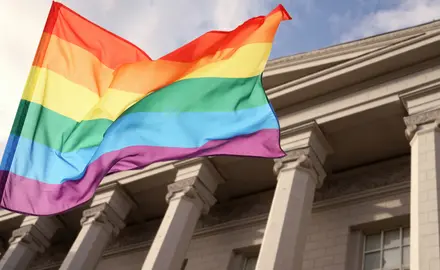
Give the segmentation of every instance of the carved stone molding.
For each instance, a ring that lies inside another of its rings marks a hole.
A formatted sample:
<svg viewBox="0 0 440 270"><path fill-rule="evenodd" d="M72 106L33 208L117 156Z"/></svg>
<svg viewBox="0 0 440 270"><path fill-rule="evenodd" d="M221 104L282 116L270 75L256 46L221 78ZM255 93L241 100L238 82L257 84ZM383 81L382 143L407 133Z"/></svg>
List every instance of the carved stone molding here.
<svg viewBox="0 0 440 270"><path fill-rule="evenodd" d="M200 200L202 204L202 211L204 215L209 211L210 207L216 203L216 199L212 193L204 184L198 177L191 177L186 179L180 180L168 185L168 191L166 195L166 201L169 203L171 200L184 198L192 200Z"/></svg>
<svg viewBox="0 0 440 270"><path fill-rule="evenodd" d="M179 161L173 164L177 171L175 182L178 182L190 178L196 177L201 180L208 189L212 192L216 189L217 185L226 182L223 178L219 173L209 158L204 157L200 158L196 158Z"/></svg>
<svg viewBox="0 0 440 270"><path fill-rule="evenodd" d="M58 229L64 226L62 224L56 217L46 217L26 216L23 221L20 228L17 229L12 232L12 235L9 240L10 247L14 245L19 244L24 245L37 252L42 253L50 246L52 238Z"/></svg>
<svg viewBox="0 0 440 270"><path fill-rule="evenodd" d="M300 149L289 151L285 154L287 155L282 158L276 159L275 162L273 170L274 170L275 175L278 175L281 169L285 167L286 163L295 162L294 166L293 164L293 168L300 166L309 169L312 167L309 157L310 148L304 148L304 149Z"/></svg>
<svg viewBox="0 0 440 270"><path fill-rule="evenodd" d="M12 232L12 236L9 240L9 245L12 246L18 244L22 244L27 246L34 251L39 253L43 253L48 246L49 248L50 242L34 225L27 225L17 229Z"/></svg>
<svg viewBox="0 0 440 270"><path fill-rule="evenodd" d="M363 191L406 182L410 182L410 156L404 156L404 157L365 166L341 173L332 175L326 180L321 188L315 192L315 201L324 201L351 194L355 194Z"/></svg>
<svg viewBox="0 0 440 270"><path fill-rule="evenodd" d="M420 126L425 124L434 123L435 126L438 127L440 126L440 109L434 109L436 110L432 110L415 114L410 116L404 117L404 121L407 127L405 131L405 135L407 136L408 140L411 140L414 136L416 132L420 130Z"/></svg>
<svg viewBox="0 0 440 270"><path fill-rule="evenodd" d="M318 188L322 186L324 179L326 175L325 171L323 167L313 150L309 147L305 148L288 151L284 157L279 159L275 159L274 167L273 169L276 176L283 170L299 169L306 170L310 173L315 180Z"/></svg>
<svg viewBox="0 0 440 270"><path fill-rule="evenodd" d="M99 188L98 189L91 203L90 208L94 208L96 206L102 205L106 204L111 209L113 213L120 217L123 221L131 211L137 207L136 203L134 201L128 194L121 185L117 183L113 183Z"/></svg>
<svg viewBox="0 0 440 270"><path fill-rule="evenodd" d="M125 224L121 217L119 217L113 209L107 203L103 203L103 204L93 207L84 211L80 222L83 227L90 224L97 223L102 224L106 230L114 235L118 235L121 229L125 228Z"/></svg>

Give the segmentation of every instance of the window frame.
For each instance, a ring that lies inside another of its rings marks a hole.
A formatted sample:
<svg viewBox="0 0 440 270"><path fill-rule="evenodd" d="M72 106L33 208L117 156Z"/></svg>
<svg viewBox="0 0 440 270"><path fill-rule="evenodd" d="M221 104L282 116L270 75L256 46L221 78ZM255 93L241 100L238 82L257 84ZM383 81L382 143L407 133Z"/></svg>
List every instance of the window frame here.
<svg viewBox="0 0 440 270"><path fill-rule="evenodd" d="M257 245L247 246L239 248L233 249L232 251L231 258L228 265L228 270L244 270L246 266L248 258L251 258L256 257L258 261L259 252L261 245Z"/></svg>
<svg viewBox="0 0 440 270"><path fill-rule="evenodd" d="M242 257L243 255L243 262L240 270L247 270L249 259L254 259L258 260L258 254L246 254L248 255L243 254Z"/></svg>
<svg viewBox="0 0 440 270"><path fill-rule="evenodd" d="M380 251L380 268L374 270L410 270L410 265L403 265L403 247L410 247L410 243L404 245L404 230L406 229L410 230L410 227L406 225L407 226L400 226L393 228L382 229L378 232L368 233L363 233L362 261L361 270L365 270L365 259L367 254L375 253ZM388 250L397 249L395 248L384 248L385 233L392 231L397 231L395 230L399 230L399 238L400 246L399 244L400 257L401 265L397 268L382 268L383 260L383 255L384 251ZM373 235L377 235L380 234L380 245L379 249L377 249L366 251L367 237ZM410 235L409 238L410 240Z"/></svg>

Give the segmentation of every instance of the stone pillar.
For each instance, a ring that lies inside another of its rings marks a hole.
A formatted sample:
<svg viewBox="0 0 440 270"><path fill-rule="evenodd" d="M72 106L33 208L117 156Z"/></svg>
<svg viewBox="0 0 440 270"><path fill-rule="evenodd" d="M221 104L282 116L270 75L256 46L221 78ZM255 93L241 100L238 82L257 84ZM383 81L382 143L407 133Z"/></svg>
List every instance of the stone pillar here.
<svg viewBox="0 0 440 270"><path fill-rule="evenodd" d="M20 228L12 232L12 235L9 241L9 248L7 249L0 262L0 269L5 270L27 270L30 264L38 253L43 253L50 245L50 241L58 229L62 227L62 224L54 217L43 217L27 216L22 223Z"/></svg>
<svg viewBox="0 0 440 270"><path fill-rule="evenodd" d="M322 165L331 149L316 123L310 123L281 133L281 144L287 155L275 162L274 170L277 175L277 183L257 263L256 270L270 270L302 269L303 256L314 196L315 189L321 186L326 175Z"/></svg>
<svg viewBox="0 0 440 270"><path fill-rule="evenodd" d="M107 245L113 236L117 236L119 232L125 225L124 221L127 216L134 205L134 203L118 185L113 185L99 190L93 199L91 207L83 212L83 217L81 221L82 228L60 268L63 270L91 270L95 269Z"/></svg>
<svg viewBox="0 0 440 270"><path fill-rule="evenodd" d="M6 246L4 241L1 237L0 240L0 260L3 257L6 251Z"/></svg>
<svg viewBox="0 0 440 270"><path fill-rule="evenodd" d="M409 115L403 119L407 127L406 134L410 141L411 149L411 184L410 251L410 268L421 270L440 270L440 232L439 228L440 214L440 107L440 89L433 89L430 91L419 92L406 94L402 98L404 104L408 111Z"/></svg>
<svg viewBox="0 0 440 270"><path fill-rule="evenodd" d="M195 228L201 214L207 213L216 200L213 194L217 187L217 185L224 181L207 158L199 158L176 163L177 175L174 183L168 186L168 192L166 199L169 205L142 268L144 270L180 270L185 258L186 252L191 240Z"/></svg>

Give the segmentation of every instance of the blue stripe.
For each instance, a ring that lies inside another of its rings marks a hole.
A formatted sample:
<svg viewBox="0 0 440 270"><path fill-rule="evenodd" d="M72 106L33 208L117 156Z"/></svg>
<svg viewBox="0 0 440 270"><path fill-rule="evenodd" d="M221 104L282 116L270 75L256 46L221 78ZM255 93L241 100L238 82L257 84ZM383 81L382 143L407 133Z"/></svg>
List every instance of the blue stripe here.
<svg viewBox="0 0 440 270"><path fill-rule="evenodd" d="M9 171L22 176L50 184L60 184L68 180L78 180L84 175L87 165L106 153L122 149L131 146L152 146L190 148L196 148L204 145L209 141L227 139L242 135L251 134L263 129L279 129L277 120L269 105L267 104L259 107L231 112L205 112L163 113L159 112L137 113L125 115L113 123L107 131L101 144L97 147L81 149L73 152L62 153L43 145L22 137L11 140L16 142L5 149L5 155L14 155ZM8 169L7 163L2 163L0 169Z"/></svg>

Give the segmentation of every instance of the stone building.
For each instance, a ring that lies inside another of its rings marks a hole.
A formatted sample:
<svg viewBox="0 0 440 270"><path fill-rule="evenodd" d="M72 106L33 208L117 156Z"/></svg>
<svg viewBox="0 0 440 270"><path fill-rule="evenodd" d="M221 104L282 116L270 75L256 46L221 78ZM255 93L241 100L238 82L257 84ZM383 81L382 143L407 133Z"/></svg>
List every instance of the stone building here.
<svg viewBox="0 0 440 270"><path fill-rule="evenodd" d="M270 61L264 74L264 83L268 95L279 117L282 130L282 146L288 155L280 160L237 157L215 157L154 164L142 170L119 173L105 178L93 200L86 205L59 216L35 218L0 210L0 233L3 249L0 269L29 269L38 270L61 269L135 270L140 269L169 270L281 270L360 270L385 269L440 270L440 186L440 20L428 24Z"/></svg>

